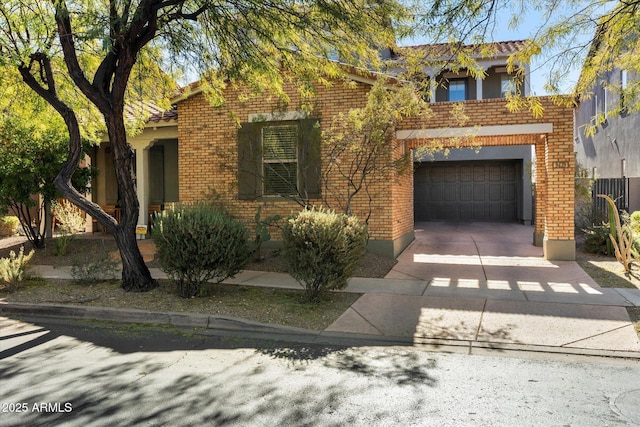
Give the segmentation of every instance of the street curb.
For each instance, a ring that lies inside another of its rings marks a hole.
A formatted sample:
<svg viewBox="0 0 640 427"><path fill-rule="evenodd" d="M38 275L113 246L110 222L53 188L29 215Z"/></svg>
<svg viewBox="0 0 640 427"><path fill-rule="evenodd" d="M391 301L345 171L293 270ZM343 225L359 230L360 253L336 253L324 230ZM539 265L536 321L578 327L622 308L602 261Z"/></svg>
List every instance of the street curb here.
<svg viewBox="0 0 640 427"><path fill-rule="evenodd" d="M559 347L529 344L506 343L485 341L454 340L444 339L432 339L416 337L414 340L414 345L429 349L434 351L447 352L464 352L469 354L484 355L490 354L493 355L504 353L514 353L518 354L527 353L531 354L533 353L563 356L573 356L596 357L640 360L640 352L617 350L594 349L574 347Z"/></svg>
<svg viewBox="0 0 640 427"><path fill-rule="evenodd" d="M414 346L437 352L462 353L479 355L524 354L541 354L561 356L577 356L640 360L640 352L545 346L525 344L504 343L446 339L428 339L417 337L397 337L314 330L255 322L237 318L215 316L193 313L165 312L152 312L134 309L123 309L103 307L86 307L57 304L12 303L0 302L0 316L10 313L15 315L100 320L125 323L165 324L181 327L203 328L205 334L232 336L240 335L260 339L270 339L300 343L345 346Z"/></svg>
<svg viewBox="0 0 640 427"><path fill-rule="evenodd" d="M86 307L58 304L10 303L0 301L0 315L12 314L24 316L101 320L126 323L164 324L182 327L191 327L204 329L208 333L227 336L240 335L247 337L279 340L298 343L336 345L341 346L379 346L412 345L413 341L407 338L386 337L336 332L329 332L256 322L238 318L205 315L194 313L162 312L152 312L134 309L123 309L103 307Z"/></svg>

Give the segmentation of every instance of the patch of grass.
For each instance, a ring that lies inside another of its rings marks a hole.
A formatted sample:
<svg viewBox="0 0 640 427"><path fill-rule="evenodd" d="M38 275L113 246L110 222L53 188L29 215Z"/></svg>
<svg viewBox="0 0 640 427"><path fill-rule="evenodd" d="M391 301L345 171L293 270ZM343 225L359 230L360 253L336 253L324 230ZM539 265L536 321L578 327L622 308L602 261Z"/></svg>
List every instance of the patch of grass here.
<svg viewBox="0 0 640 427"><path fill-rule="evenodd" d="M640 280L634 278L633 276L625 277L624 272L618 271L623 269L616 267L617 261L578 261L578 265L593 279L602 287L607 288L618 288L637 289L638 287L634 282L640 284Z"/></svg>
<svg viewBox="0 0 640 427"><path fill-rule="evenodd" d="M90 285L77 283L70 280L56 280L36 281L26 280L23 288L11 294L0 292L0 300L11 302L49 303L136 309L159 312L173 312L196 313L217 316L239 318L257 322L320 330L325 329L359 298L361 294L337 292L328 294L327 297L315 304L303 304L304 290L291 290L222 284L210 286L204 297L185 299L178 296L175 287L170 281L160 279L158 288L146 293L127 293L114 281L101 282Z"/></svg>

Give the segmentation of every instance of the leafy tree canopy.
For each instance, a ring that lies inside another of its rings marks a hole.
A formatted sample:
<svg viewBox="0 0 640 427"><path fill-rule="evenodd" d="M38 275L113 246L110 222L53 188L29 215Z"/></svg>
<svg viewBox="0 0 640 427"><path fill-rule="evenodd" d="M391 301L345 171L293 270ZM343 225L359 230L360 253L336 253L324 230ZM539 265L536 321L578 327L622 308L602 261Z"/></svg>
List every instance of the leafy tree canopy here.
<svg viewBox="0 0 640 427"><path fill-rule="evenodd" d="M66 160L67 155L68 137L67 130L59 116L53 114L50 108L45 107L43 111L24 111L24 115L18 116L5 111L0 122L0 192L0 213L6 214L10 210L18 217L25 234L35 247L42 247L46 231L40 227L47 213L44 207L61 195L54 186L54 180ZM87 191L90 175L89 168L79 168L74 175L74 185L81 191ZM34 198L38 194L40 198Z"/></svg>
<svg viewBox="0 0 640 427"><path fill-rule="evenodd" d="M135 227L139 209L133 176L133 151L125 139L125 104L133 105L135 100L160 104L171 88L160 69L171 75L184 70L206 71L205 80L213 101L221 102L221 87L242 80L253 91L270 91L284 98L283 84L288 80L305 82L338 75L341 68L325 59L336 57L355 66L365 67L377 65L377 46L389 46L393 41L392 22L406 21L407 11L396 0L360 0L329 2L314 0L289 1L271 0L231 0L216 2L200 0L53 0L46 2L31 0L8 0L0 3L0 45L2 65L14 67L28 86L55 108L63 118L69 132L69 158L56 178L56 186L68 199L88 212L114 235L123 259L123 288L131 290L148 290L156 285L139 254L135 239ZM71 177L81 157L81 119L74 101L86 98L102 114L111 146L122 207L121 222L117 223L98 206L86 200L71 184ZM303 94L309 92L310 85L302 83L298 86ZM144 85L148 77L156 77L155 85Z"/></svg>

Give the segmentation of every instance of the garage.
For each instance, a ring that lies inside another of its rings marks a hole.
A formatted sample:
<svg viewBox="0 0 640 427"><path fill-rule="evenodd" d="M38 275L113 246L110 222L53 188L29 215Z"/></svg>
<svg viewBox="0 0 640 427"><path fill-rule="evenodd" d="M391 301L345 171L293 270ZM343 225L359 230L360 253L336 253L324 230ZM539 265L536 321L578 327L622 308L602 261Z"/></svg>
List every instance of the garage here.
<svg viewBox="0 0 640 427"><path fill-rule="evenodd" d="M519 211L521 211L522 160L501 160L499 161L454 161L417 163L414 176L414 217L416 221L489 221L514 222L519 220Z"/></svg>

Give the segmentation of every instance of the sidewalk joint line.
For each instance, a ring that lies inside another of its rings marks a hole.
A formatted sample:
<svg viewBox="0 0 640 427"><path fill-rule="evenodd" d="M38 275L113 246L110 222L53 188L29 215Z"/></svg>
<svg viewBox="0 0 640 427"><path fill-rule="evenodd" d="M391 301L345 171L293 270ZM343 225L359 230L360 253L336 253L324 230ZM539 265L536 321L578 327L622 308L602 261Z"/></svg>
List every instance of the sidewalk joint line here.
<svg viewBox="0 0 640 427"><path fill-rule="evenodd" d="M629 326L630 325L634 325L630 322L629 324L620 326L606 331L583 338L570 342L561 345L561 347L563 347L593 338L607 334L624 328ZM634 331L635 333L635 328Z"/></svg>
<svg viewBox="0 0 640 427"><path fill-rule="evenodd" d="M473 242L475 247L478 254L478 258L483 271L483 274L485 278L485 282L488 280L485 268L480 252L479 248L476 241L475 240L471 234L469 234L469 236Z"/></svg>
<svg viewBox="0 0 640 427"><path fill-rule="evenodd" d="M488 299L484 299L483 307L482 308L478 325L476 329L475 337L474 337L473 341L478 342L479 334L479 332L482 326L482 323L485 310L487 305Z"/></svg>
<svg viewBox="0 0 640 427"><path fill-rule="evenodd" d="M379 332L381 336L385 336L385 334L374 325L360 313L359 314L358 310L353 307L353 305L349 307L359 316L368 324L378 332Z"/></svg>

